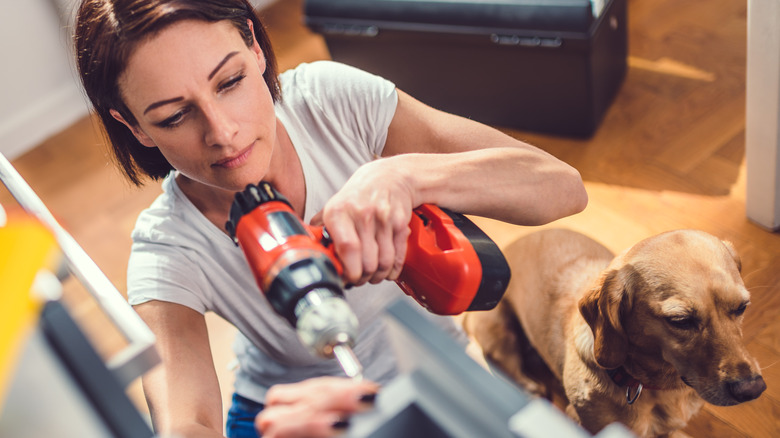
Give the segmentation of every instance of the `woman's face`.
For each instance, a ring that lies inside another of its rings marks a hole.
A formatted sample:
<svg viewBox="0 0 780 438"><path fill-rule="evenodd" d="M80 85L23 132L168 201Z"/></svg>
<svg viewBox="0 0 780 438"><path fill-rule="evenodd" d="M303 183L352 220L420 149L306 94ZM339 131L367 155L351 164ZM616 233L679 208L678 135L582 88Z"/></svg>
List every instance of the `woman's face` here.
<svg viewBox="0 0 780 438"><path fill-rule="evenodd" d="M271 95L262 76L265 70L265 59L258 45L247 47L236 28L228 21L210 23L194 20L187 20L173 24L139 45L134 51L119 81L122 97L139 124L131 127L117 112L112 111L113 116L127 125L143 145L158 148L172 166L189 179L210 186L239 192L249 183L255 183L266 176L276 141L276 120Z"/></svg>

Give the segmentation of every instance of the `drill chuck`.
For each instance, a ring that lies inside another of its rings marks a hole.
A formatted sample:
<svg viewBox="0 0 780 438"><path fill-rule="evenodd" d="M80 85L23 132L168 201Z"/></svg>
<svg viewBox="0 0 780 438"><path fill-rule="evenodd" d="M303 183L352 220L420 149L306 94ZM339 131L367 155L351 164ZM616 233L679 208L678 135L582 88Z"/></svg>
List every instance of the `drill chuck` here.
<svg viewBox="0 0 780 438"><path fill-rule="evenodd" d="M299 305L310 292L316 290L323 294L327 291L334 297L343 298L340 278L334 266L328 257L318 253L303 249L287 251L272 267L264 279L262 287L269 302L276 312L287 319L293 326L297 325L301 309Z"/></svg>
<svg viewBox="0 0 780 438"><path fill-rule="evenodd" d="M297 332L303 343L323 357L330 358L334 356L334 348L341 345L352 347L356 339L358 322L356 317L344 299L329 289L314 289L302 297L296 304L295 312L297 316Z"/></svg>

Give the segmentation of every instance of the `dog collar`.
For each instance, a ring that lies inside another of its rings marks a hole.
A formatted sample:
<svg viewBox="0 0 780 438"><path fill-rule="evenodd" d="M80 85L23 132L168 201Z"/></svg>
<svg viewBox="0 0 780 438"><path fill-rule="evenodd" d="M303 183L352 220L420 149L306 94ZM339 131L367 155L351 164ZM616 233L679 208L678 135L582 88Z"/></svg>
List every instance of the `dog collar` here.
<svg viewBox="0 0 780 438"><path fill-rule="evenodd" d="M645 387L641 382L632 376L622 366L617 368L606 370L607 373L614 383L621 387L626 387L626 400L629 405L634 403L638 398ZM649 389L656 389L654 388L646 387ZM634 393L632 396L632 389Z"/></svg>

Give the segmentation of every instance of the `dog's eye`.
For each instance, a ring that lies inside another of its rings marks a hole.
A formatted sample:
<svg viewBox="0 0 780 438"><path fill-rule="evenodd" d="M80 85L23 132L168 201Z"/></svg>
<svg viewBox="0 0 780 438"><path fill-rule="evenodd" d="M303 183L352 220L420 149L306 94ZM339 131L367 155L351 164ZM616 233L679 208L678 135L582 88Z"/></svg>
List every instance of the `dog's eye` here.
<svg viewBox="0 0 780 438"><path fill-rule="evenodd" d="M738 317L742 315L745 311L749 303L745 302L746 303L743 303L736 309L732 312L733 314L734 315Z"/></svg>
<svg viewBox="0 0 780 438"><path fill-rule="evenodd" d="M675 316L666 318L667 323L674 327L678 329L687 330L695 329L697 327L698 323L695 317L691 316Z"/></svg>

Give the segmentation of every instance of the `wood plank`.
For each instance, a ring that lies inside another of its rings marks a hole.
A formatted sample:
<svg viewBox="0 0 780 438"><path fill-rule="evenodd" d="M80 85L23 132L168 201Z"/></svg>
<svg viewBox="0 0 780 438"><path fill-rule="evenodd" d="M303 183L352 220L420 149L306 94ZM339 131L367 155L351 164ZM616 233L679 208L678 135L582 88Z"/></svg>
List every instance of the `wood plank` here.
<svg viewBox="0 0 780 438"><path fill-rule="evenodd" d="M775 402L780 401L780 351L775 343L778 341L778 332L780 325L776 321L765 328L766 333L761 335L748 345L748 350L758 361L761 366L761 372L767 385L767 389L761 397L769 397Z"/></svg>
<svg viewBox="0 0 780 438"><path fill-rule="evenodd" d="M698 119L696 124L688 122L689 129L685 129L671 140L667 142L665 150L657 158L660 165L685 175L709 158L737 134L744 131L745 127L744 117L744 95L740 95L727 99L717 97L710 103L697 105L701 107L708 108L701 113L696 113L687 117L694 117ZM694 142L698 143L702 147L692 148L688 146Z"/></svg>
<svg viewBox="0 0 780 438"><path fill-rule="evenodd" d="M755 400L735 406L725 407L719 407L707 405L704 410L746 436L757 438L772 438L780 436L780 409L777 400L766 396L762 396ZM702 431L691 431L692 436L699 437L708 436ZM713 435L717 436L730 436L728 435Z"/></svg>
<svg viewBox="0 0 780 438"><path fill-rule="evenodd" d="M713 437L748 438L752 436L748 433L742 432L729 423L721 419L704 408L700 413L693 417L686 428L682 430L691 437L698 438Z"/></svg>

